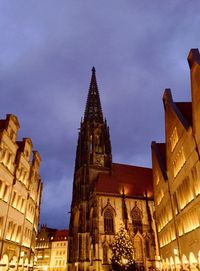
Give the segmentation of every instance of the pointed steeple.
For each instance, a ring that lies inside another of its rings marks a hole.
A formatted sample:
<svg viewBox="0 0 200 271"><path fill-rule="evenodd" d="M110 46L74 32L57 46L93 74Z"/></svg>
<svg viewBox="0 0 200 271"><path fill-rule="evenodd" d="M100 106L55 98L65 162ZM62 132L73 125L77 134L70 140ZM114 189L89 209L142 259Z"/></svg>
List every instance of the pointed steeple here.
<svg viewBox="0 0 200 271"><path fill-rule="evenodd" d="M102 112L100 98L97 83L96 76L96 72L94 66L92 69L92 73L90 85L87 99L84 117L85 122L87 119L88 121L95 120L102 123L103 121L103 114Z"/></svg>

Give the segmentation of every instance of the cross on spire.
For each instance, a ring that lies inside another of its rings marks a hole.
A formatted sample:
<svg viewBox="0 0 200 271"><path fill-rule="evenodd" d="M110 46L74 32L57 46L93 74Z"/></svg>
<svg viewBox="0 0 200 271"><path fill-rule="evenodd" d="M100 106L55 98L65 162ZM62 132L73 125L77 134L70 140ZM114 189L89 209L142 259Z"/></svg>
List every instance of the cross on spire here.
<svg viewBox="0 0 200 271"><path fill-rule="evenodd" d="M84 120L88 120L89 121L94 120L98 122L103 122L103 114L102 112L100 98L97 84L96 77L96 72L94 66L92 69L92 73L90 85L87 99L84 117Z"/></svg>

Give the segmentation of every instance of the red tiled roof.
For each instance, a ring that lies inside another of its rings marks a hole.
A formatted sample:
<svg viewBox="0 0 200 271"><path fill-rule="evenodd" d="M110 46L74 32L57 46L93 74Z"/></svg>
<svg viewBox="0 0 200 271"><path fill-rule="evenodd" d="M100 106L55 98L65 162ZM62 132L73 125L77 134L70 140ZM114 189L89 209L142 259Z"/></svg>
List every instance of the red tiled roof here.
<svg viewBox="0 0 200 271"><path fill-rule="evenodd" d="M144 197L146 191L149 197L153 197L153 184L152 169L148 168L113 163L112 166L112 174L100 173L96 183L96 192L111 194L118 194L118 195L122 194L122 189L124 189L126 196L135 197Z"/></svg>
<svg viewBox="0 0 200 271"><path fill-rule="evenodd" d="M65 238L69 237L68 236L68 230L66 229L62 230L56 230L53 240L55 241L66 240Z"/></svg>

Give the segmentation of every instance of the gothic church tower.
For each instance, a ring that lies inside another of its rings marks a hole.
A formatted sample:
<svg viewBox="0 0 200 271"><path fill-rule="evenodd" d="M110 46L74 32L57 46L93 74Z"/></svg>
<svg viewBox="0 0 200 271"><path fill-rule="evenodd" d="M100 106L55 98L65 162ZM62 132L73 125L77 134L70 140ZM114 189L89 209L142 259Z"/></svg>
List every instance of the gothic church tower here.
<svg viewBox="0 0 200 271"><path fill-rule="evenodd" d="M108 173L111 171L112 161L111 147L109 131L106 120L104 120L101 105L99 93L96 78L95 69L93 66L92 70L92 74L85 111L84 118L81 122L77 146L75 166L73 186L73 192L71 208L71 212L69 234L69 248L68 261L69 271L80 270L89 270L91 238L90 211L92 205L96 205L93 199L93 194L95 190L95 182L99 173ZM93 236L93 242L98 241L98 231ZM95 227L91 228L95 231Z"/></svg>
<svg viewBox="0 0 200 271"><path fill-rule="evenodd" d="M73 186L68 244L68 271L107 271L112 270L111 262L112 246L113 239L123 222L130 235L134 249L134 259L139 269L144 270L155 267L155 256L156 252L155 233L155 222L153 219L154 206L153 199L152 169L135 166L113 163L112 159L111 146L108 126L103 117L95 73L95 69L93 68L84 117L81 123L77 146Z"/></svg>

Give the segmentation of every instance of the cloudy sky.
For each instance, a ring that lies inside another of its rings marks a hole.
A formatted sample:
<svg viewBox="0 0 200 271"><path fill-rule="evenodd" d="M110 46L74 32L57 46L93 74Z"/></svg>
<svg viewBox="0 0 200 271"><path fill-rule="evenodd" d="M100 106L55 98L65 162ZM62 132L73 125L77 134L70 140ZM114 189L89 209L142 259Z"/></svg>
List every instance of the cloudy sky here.
<svg viewBox="0 0 200 271"><path fill-rule="evenodd" d="M74 162L77 137L80 120L83 115L90 79L92 66L96 67L97 78L104 115L110 127L114 162L125 163L151 167L150 144L152 140L164 141L164 130L162 96L164 88L171 88L175 101L190 101L190 80L187 56L191 48L200 48L200 0L170 0L166 1L158 0L95 0L0 0L0 118L5 118L7 113L17 114L21 126L19 138L26 137L32 138L34 146L40 153L42 158L41 175L44 185L42 201L41 223L46 223L50 227L62 228L68 227Z"/></svg>

